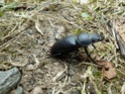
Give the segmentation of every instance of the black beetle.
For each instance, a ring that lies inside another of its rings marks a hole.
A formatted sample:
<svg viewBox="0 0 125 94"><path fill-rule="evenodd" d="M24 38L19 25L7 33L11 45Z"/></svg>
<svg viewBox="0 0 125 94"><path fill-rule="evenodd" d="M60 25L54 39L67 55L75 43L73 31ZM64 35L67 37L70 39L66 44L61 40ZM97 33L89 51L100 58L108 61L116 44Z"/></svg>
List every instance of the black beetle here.
<svg viewBox="0 0 125 94"><path fill-rule="evenodd" d="M101 41L105 38L98 34L93 33L95 34L81 33L83 34L79 34L78 36L73 35L65 37L59 40L55 43L54 44L51 49L51 55L54 57L58 57L62 56L71 52L77 51L80 47L83 47L84 48L86 53L93 62L95 63L93 59L91 57L87 50L87 48L91 43L94 48L95 48L94 44L93 43Z"/></svg>

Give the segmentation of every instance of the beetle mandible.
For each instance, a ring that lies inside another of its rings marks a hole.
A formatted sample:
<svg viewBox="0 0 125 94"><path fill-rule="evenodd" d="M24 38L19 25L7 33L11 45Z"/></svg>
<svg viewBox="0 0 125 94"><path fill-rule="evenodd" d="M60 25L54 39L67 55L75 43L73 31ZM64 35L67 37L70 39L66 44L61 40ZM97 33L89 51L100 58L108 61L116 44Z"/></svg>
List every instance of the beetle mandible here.
<svg viewBox="0 0 125 94"><path fill-rule="evenodd" d="M62 56L71 52L77 51L80 47L83 47L84 48L87 55L95 64L95 61L93 60L88 52L87 47L91 44L95 49L94 43L97 42L101 41L105 38L104 37L98 34L93 33L93 34L86 33L82 33L82 34L77 35L79 36L73 35L71 35L63 38L54 43L54 44L51 49L51 55L54 57L58 57Z"/></svg>

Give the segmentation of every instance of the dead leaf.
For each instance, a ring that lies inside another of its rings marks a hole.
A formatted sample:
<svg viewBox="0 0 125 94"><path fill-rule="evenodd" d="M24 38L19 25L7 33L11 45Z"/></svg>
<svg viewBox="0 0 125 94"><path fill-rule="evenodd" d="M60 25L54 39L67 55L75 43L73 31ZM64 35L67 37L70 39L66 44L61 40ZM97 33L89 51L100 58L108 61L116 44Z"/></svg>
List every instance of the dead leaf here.
<svg viewBox="0 0 125 94"><path fill-rule="evenodd" d="M100 61L96 61L96 64L99 65L97 66L102 68L102 72L103 78L111 79L116 77L116 70L114 64L106 61L104 60L98 60Z"/></svg>
<svg viewBox="0 0 125 94"><path fill-rule="evenodd" d="M107 61L105 66L103 66L102 70L103 78L111 79L115 78L117 74L116 75L116 70L114 64L109 62L108 63Z"/></svg>
<svg viewBox="0 0 125 94"><path fill-rule="evenodd" d="M107 63L105 60L100 60L96 61L96 64L99 66L97 67L101 67L101 68L105 66Z"/></svg>

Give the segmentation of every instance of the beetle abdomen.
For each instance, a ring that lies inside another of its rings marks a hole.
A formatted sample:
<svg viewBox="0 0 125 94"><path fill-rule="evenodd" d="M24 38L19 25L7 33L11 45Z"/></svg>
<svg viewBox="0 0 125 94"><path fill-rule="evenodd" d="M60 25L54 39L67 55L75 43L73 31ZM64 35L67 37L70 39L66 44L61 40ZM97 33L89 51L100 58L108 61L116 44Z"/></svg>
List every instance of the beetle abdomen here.
<svg viewBox="0 0 125 94"><path fill-rule="evenodd" d="M78 38L74 35L70 36L69 36L62 39L58 41L52 46L51 50L51 54L57 56L55 55L60 55L68 53L73 52L73 51L78 49L76 42L76 38Z"/></svg>

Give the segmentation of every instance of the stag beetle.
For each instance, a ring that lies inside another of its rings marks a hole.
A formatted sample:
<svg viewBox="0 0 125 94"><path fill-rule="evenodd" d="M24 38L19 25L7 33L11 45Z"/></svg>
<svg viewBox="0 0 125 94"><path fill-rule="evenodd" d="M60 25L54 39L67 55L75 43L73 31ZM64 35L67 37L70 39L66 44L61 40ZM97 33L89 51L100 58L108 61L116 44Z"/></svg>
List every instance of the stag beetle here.
<svg viewBox="0 0 125 94"><path fill-rule="evenodd" d="M101 41L105 38L104 37L98 34L93 33L95 34L93 34L83 33L81 34L77 35L79 36L74 35L68 36L63 38L59 40L55 43L54 44L51 49L51 55L54 57L59 57L63 55L67 54L71 52L77 51L80 47L83 47L84 48L87 55L95 64L94 60L93 60L88 52L87 47L91 44L95 49L95 47L93 43Z"/></svg>

